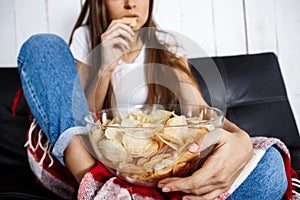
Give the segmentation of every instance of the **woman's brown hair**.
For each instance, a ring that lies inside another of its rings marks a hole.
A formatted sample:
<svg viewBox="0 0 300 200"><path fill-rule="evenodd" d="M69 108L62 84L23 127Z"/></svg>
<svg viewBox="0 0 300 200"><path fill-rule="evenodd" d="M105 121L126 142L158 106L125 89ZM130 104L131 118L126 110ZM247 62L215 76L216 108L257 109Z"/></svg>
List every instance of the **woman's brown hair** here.
<svg viewBox="0 0 300 200"><path fill-rule="evenodd" d="M184 62L182 58L179 58L176 54L169 51L170 47L168 43L163 42L158 39L157 32L167 34L165 31L159 30L153 18L152 12L154 5L154 0L150 0L149 9L149 15L147 20L143 27L145 31L141 35L142 40L146 46L146 53L145 64L147 64L146 76L148 85L148 91L147 104L171 104L176 103L178 99L173 91L163 85L152 83L156 80L161 81L158 79L166 79L166 77L161 77L163 73L159 70L164 70L164 68L157 68L157 63L161 66L167 66L174 70L172 74L168 73L169 76L177 77L176 72L182 73L188 76L192 82L193 85L197 87L197 85L186 62ZM80 14L72 31L69 44L71 44L74 31L79 27L83 25L88 26L91 40L90 43L92 50L101 43L101 34L105 32L110 22L110 19L106 11L105 0L86 0L83 6ZM110 108L113 96L112 87L110 83L104 103L103 108ZM179 82L178 78L173 84L178 86L172 88L179 88Z"/></svg>

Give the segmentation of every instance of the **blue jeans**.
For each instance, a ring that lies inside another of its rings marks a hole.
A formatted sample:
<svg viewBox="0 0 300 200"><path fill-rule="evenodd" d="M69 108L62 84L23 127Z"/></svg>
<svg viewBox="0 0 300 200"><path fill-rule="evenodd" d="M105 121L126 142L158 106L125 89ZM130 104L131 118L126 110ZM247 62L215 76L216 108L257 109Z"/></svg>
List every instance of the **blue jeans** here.
<svg viewBox="0 0 300 200"><path fill-rule="evenodd" d="M24 94L31 112L50 141L53 147L52 153L56 156L63 165L63 153L66 147L74 135L82 133L86 131L84 118L88 112L88 108L85 96L81 86L75 61L71 53L67 44L60 38L54 35L48 34L35 35L30 38L22 45L18 58L18 67Z"/></svg>
<svg viewBox="0 0 300 200"><path fill-rule="evenodd" d="M45 34L32 36L21 48L18 60L18 66L25 96L31 111L53 146L53 153L63 164L63 153L72 136L86 132L84 118L88 111L88 106L79 79L74 59L66 43L61 39L54 35ZM279 152L272 146L266 153L255 169L243 183L228 199L232 200L236 199L241 200L258 199L256 200L271 199L281 199L287 187L287 181L282 158Z"/></svg>

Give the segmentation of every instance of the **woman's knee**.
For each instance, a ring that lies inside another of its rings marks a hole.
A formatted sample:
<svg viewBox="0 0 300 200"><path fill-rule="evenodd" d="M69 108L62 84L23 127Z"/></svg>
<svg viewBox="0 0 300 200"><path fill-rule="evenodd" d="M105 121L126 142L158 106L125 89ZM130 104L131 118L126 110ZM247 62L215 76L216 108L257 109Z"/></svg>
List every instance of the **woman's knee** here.
<svg viewBox="0 0 300 200"><path fill-rule="evenodd" d="M286 191L288 183L283 158L281 154L276 148L272 147L265 153L267 153L266 156L268 156L267 161L269 163L269 167L265 169L268 173L267 175L271 178L270 183L273 187L276 192L277 189L278 193L280 191L284 193Z"/></svg>
<svg viewBox="0 0 300 200"><path fill-rule="evenodd" d="M20 50L18 57L18 63L21 64L32 61L36 61L40 59L45 60L54 58L54 56L61 55L63 54L62 51L69 51L69 48L67 44L62 38L57 35L53 34L35 34L25 41Z"/></svg>
<svg viewBox="0 0 300 200"><path fill-rule="evenodd" d="M61 44L65 45L65 41L59 36L54 34L34 34L36 35L32 35L24 44L25 45L27 45L32 48L42 48L51 44L54 45L61 45Z"/></svg>
<svg viewBox="0 0 300 200"><path fill-rule="evenodd" d="M281 199L282 195L285 193L288 184L286 174L285 167L282 155L281 154L275 147L270 147L266 152L255 170L256 176L256 180L258 184L258 186L263 188L264 193L263 197L266 198L276 199Z"/></svg>
<svg viewBox="0 0 300 200"><path fill-rule="evenodd" d="M36 73L36 71L45 71L51 70L48 68L53 68L53 70L61 70L62 68L66 68L69 70L73 70L76 66L74 58L71 52L67 43L60 37L56 35L52 34L37 34L32 36L23 44L19 53L18 60L18 66L20 74L25 71L28 73L32 72Z"/></svg>

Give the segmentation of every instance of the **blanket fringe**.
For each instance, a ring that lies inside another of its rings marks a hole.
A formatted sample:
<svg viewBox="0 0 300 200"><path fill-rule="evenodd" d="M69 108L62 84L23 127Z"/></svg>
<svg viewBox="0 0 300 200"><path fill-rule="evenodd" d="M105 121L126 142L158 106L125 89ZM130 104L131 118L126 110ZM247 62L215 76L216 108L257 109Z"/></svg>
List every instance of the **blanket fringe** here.
<svg viewBox="0 0 300 200"><path fill-rule="evenodd" d="M33 146L32 141L32 137L33 131L37 125L36 119L34 119L31 124L28 133L28 139L24 146L25 147L29 146L34 153L38 148L39 147L43 150L43 154L41 160L40 158L39 165L41 165L42 166L47 155L48 155L49 159L50 159L50 163L49 163L48 167L50 167L53 165L54 161L52 157L51 152L50 153L52 146L48 139L47 141L43 146L41 139L42 141L43 133L41 128L38 133L38 141L36 145L37 146Z"/></svg>
<svg viewBox="0 0 300 200"><path fill-rule="evenodd" d="M21 98L23 95L23 90L21 86L17 91L15 96L11 110L12 110L12 115L15 116L16 116L16 113L17 107Z"/></svg>
<svg viewBox="0 0 300 200"><path fill-rule="evenodd" d="M300 190L300 181L296 178L292 178L292 184L294 187L295 188L299 188ZM299 200L300 198L300 193L298 192L294 189L293 191L292 189L293 196L293 200Z"/></svg>

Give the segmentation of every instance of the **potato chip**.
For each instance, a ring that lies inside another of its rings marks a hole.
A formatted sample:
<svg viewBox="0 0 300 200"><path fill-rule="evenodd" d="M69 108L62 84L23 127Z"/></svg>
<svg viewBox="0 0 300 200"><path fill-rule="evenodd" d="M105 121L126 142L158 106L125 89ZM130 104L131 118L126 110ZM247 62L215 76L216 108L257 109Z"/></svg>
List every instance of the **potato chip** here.
<svg viewBox="0 0 300 200"><path fill-rule="evenodd" d="M121 122L121 126L124 127L141 127L142 125L143 124L139 121L135 119L130 117L130 118L125 119Z"/></svg>
<svg viewBox="0 0 300 200"><path fill-rule="evenodd" d="M121 19L124 19L130 21L129 27L130 26L132 28L136 26L137 24L137 17L124 17Z"/></svg>
<svg viewBox="0 0 300 200"><path fill-rule="evenodd" d="M147 127L149 128L139 127L141 128L135 127L137 128L124 128L122 129L126 135L136 138L143 139L148 139L153 137L159 129L157 128L153 128Z"/></svg>
<svg viewBox="0 0 300 200"><path fill-rule="evenodd" d="M164 178L166 178L172 176L172 166L171 166L164 168L160 170L154 171L154 172L151 176L147 177L147 181L152 182L156 182Z"/></svg>
<svg viewBox="0 0 300 200"><path fill-rule="evenodd" d="M192 133L189 133L185 116L174 116L176 117L171 118L166 122L166 126L163 131L160 135L163 139L171 141L176 144L180 144L185 143L185 139L186 140L192 136Z"/></svg>
<svg viewBox="0 0 300 200"><path fill-rule="evenodd" d="M176 162L177 163L185 162L186 164L186 162L195 158L199 158L199 153L192 153L189 151L184 152L181 156L180 156Z"/></svg>
<svg viewBox="0 0 300 200"><path fill-rule="evenodd" d="M92 129L92 136L95 142L98 143L98 142L103 135L103 132L101 128L96 126Z"/></svg>
<svg viewBox="0 0 300 200"><path fill-rule="evenodd" d="M136 165L129 163L123 163L125 162L119 164L119 171L122 171L122 173L145 173L146 171L146 170Z"/></svg>
<svg viewBox="0 0 300 200"><path fill-rule="evenodd" d="M171 147L172 149L177 150L183 145L183 142L167 134L159 133L158 132L157 136L159 139L167 145Z"/></svg>
<svg viewBox="0 0 300 200"><path fill-rule="evenodd" d="M125 134L123 136L123 143L126 150L131 153L133 157L144 157L148 156L152 154L158 150L158 144L154 141L151 139L141 139L132 137Z"/></svg>
<svg viewBox="0 0 300 200"><path fill-rule="evenodd" d="M132 161L132 157L129 155L128 154L123 146L118 142L114 140L103 139L98 143L98 147L101 152L106 159L111 161L114 162L114 163L123 161L124 159L130 161Z"/></svg>
<svg viewBox="0 0 300 200"><path fill-rule="evenodd" d="M186 117L183 115L179 116L175 116L167 120L166 124L164 125L169 126L178 126L187 125Z"/></svg>
<svg viewBox="0 0 300 200"><path fill-rule="evenodd" d="M172 112L164 110L156 110L150 114L151 120L152 123L157 124L163 124L175 113L173 112Z"/></svg>
<svg viewBox="0 0 300 200"><path fill-rule="evenodd" d="M173 164L175 160L170 157L171 158L164 159L160 161L157 162L154 166L154 170L157 171L161 170L169 166L173 166L171 165Z"/></svg>
<svg viewBox="0 0 300 200"><path fill-rule="evenodd" d="M149 161L149 158L142 157L138 159L136 163L136 165L140 167L141 166L145 164L145 163Z"/></svg>
<svg viewBox="0 0 300 200"><path fill-rule="evenodd" d="M172 168L172 172L175 177L177 175L178 177L180 173L185 170L185 169L187 165L187 163L182 162L180 163L176 163Z"/></svg>
<svg viewBox="0 0 300 200"><path fill-rule="evenodd" d="M204 125L208 130L209 131L211 131L215 129L216 128L212 123L208 123Z"/></svg>
<svg viewBox="0 0 300 200"><path fill-rule="evenodd" d="M123 138L123 134L124 134L122 130L116 127L117 128L112 127L108 127L105 131L105 135L107 139L108 137L108 139L118 141L120 143L122 143Z"/></svg>
<svg viewBox="0 0 300 200"><path fill-rule="evenodd" d="M167 158L171 157L171 154L157 154L159 155L154 155L150 160L143 165L144 168L148 171L154 170L154 166L159 163L163 160Z"/></svg>
<svg viewBox="0 0 300 200"><path fill-rule="evenodd" d="M194 134L194 138L197 139L210 131L209 130L207 127L200 127L196 129L196 134Z"/></svg>

